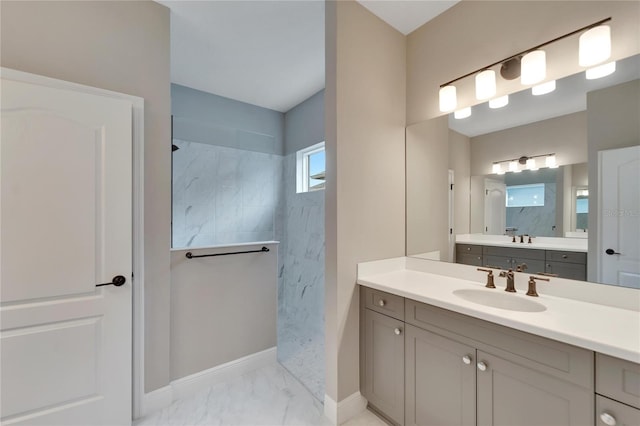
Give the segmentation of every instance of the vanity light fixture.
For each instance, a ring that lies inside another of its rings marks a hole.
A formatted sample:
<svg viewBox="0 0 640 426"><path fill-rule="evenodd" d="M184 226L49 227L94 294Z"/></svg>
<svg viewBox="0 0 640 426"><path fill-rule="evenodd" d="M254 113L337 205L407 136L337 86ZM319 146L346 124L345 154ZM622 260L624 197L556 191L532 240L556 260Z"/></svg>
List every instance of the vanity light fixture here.
<svg viewBox="0 0 640 426"><path fill-rule="evenodd" d="M522 57L521 64L521 84L526 85L530 85L538 83L542 81L546 78L546 53L542 50L535 50Z"/></svg>
<svg viewBox="0 0 640 426"><path fill-rule="evenodd" d="M440 112L453 112L457 106L457 97L456 88L453 83L476 74L476 98L480 100L488 99L495 96L497 90L494 66L501 65L500 75L505 79L510 80L520 77L523 85L534 85L546 79L546 52L541 48L584 31L580 38L579 53L579 62L581 66L591 67L607 60L611 54L610 26L605 24L613 19L608 17L515 54L480 68L440 85L439 98Z"/></svg>
<svg viewBox="0 0 640 426"><path fill-rule="evenodd" d="M522 156L518 158L504 160L493 162L492 169L492 173L500 175L504 174L503 164L506 165L508 172L519 173L525 168L530 171L537 171L539 168L536 158L545 158L545 166L551 168L557 168L555 152L550 154L544 154L532 156Z"/></svg>
<svg viewBox="0 0 640 426"><path fill-rule="evenodd" d="M456 119L460 119L469 118L467 117L471 116L471 107L465 107L467 108L463 108L454 112L454 118Z"/></svg>
<svg viewBox="0 0 640 426"><path fill-rule="evenodd" d="M507 95L492 99L489 102L489 106L491 109L495 109L504 107L504 106L508 105L509 101L509 97L510 96Z"/></svg>
<svg viewBox="0 0 640 426"><path fill-rule="evenodd" d="M441 112L449 112L454 110L457 106L457 100L456 87L451 85L447 85L440 88L439 95L439 104Z"/></svg>
<svg viewBox="0 0 640 426"><path fill-rule="evenodd" d="M532 94L536 96L547 94L553 92L556 88L556 80L552 80L532 87Z"/></svg>
<svg viewBox="0 0 640 426"><path fill-rule="evenodd" d="M476 75L475 81L476 97L479 100L485 100L495 96L496 92L496 80L495 71L491 70L485 70Z"/></svg>
<svg viewBox="0 0 640 426"><path fill-rule="evenodd" d="M609 59L611 52L611 42L610 25L601 25L590 29L581 35L579 39L579 65L585 67L590 67L601 63Z"/></svg>
<svg viewBox="0 0 640 426"><path fill-rule="evenodd" d="M591 68L590 68L585 71L586 79L591 80L601 78L609 75L615 72L616 68L616 63L615 61L608 63Z"/></svg>

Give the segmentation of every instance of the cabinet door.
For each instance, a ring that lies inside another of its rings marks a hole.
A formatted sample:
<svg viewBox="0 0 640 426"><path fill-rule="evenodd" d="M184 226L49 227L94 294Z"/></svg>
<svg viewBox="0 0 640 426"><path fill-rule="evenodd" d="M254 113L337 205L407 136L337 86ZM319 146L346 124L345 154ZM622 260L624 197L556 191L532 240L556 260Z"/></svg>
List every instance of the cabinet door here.
<svg viewBox="0 0 640 426"><path fill-rule="evenodd" d="M406 390L406 425L440 426L455 425L475 425L476 393L475 349L444 337L407 324L405 340Z"/></svg>
<svg viewBox="0 0 640 426"><path fill-rule="evenodd" d="M561 278L563 278L586 281L586 265L584 264L569 263L552 261L548 261L545 266L545 272L550 273L557 274Z"/></svg>
<svg viewBox="0 0 640 426"><path fill-rule="evenodd" d="M498 256L494 255L483 255L483 262L485 266L501 268L502 269L514 269L515 267L512 261L511 257Z"/></svg>
<svg viewBox="0 0 640 426"><path fill-rule="evenodd" d="M478 366L477 377L477 416L479 426L490 425L501 425L518 426L522 425L569 426L593 425L594 400L592 391L561 380L549 375L516 364L481 351L477 351Z"/></svg>
<svg viewBox="0 0 640 426"><path fill-rule="evenodd" d="M483 266L482 263L482 255L480 254L470 254L458 252L457 255L456 259L457 263L470 265L475 266Z"/></svg>
<svg viewBox="0 0 640 426"><path fill-rule="evenodd" d="M364 313L365 324L364 355L365 375L363 392L369 403L382 412L392 420L400 424L404 424L404 323L400 321L365 308Z"/></svg>

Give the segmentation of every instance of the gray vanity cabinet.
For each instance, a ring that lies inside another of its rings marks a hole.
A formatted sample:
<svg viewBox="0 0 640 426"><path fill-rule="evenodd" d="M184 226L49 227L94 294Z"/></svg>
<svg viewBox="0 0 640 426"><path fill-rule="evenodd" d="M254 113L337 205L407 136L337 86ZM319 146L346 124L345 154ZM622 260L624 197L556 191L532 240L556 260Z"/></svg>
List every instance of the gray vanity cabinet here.
<svg viewBox="0 0 640 426"><path fill-rule="evenodd" d="M578 252L567 252L546 250L546 260L544 272L549 273L556 274L560 277L569 279L582 280L586 280L586 253Z"/></svg>
<svg viewBox="0 0 640 426"><path fill-rule="evenodd" d="M593 392L557 378L506 360L482 351L478 351L477 390L477 425L563 425L582 426L592 424Z"/></svg>
<svg viewBox="0 0 640 426"><path fill-rule="evenodd" d="M405 340L406 398L405 426L427 425L452 426L476 426L476 391L475 348L468 346L411 325L407 324Z"/></svg>
<svg viewBox="0 0 640 426"><path fill-rule="evenodd" d="M363 351L361 355L361 362L364 368L361 386L362 392L371 405L393 421L404 425L404 393L405 383L404 354L404 322L379 313L370 309L364 309L364 319L363 326L364 330Z"/></svg>
<svg viewBox="0 0 640 426"><path fill-rule="evenodd" d="M505 269L511 269L515 270L518 265L524 264L528 265L526 271L533 274L545 271L545 250L519 248L485 246L483 246L483 261L486 266L496 266Z"/></svg>

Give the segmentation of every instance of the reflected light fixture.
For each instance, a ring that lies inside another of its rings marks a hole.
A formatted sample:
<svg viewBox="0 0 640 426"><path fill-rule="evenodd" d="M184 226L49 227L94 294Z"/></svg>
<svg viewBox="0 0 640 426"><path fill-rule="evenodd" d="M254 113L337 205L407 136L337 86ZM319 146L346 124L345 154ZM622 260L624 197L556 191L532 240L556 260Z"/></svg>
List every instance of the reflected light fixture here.
<svg viewBox="0 0 640 426"><path fill-rule="evenodd" d="M454 110L457 106L457 100L456 87L451 85L447 85L440 88L439 95L439 104L441 112L449 112Z"/></svg>
<svg viewBox="0 0 640 426"><path fill-rule="evenodd" d="M542 50L536 50L526 54L521 61L521 84L526 85L530 85L538 83L546 78L546 53Z"/></svg>
<svg viewBox="0 0 640 426"><path fill-rule="evenodd" d="M497 98L491 99L489 102L489 107L493 109L501 108L509 104L509 97L510 96L506 95Z"/></svg>
<svg viewBox="0 0 640 426"><path fill-rule="evenodd" d="M465 107L467 108L463 108L454 112L454 118L458 119L462 119L467 118L470 116L471 116L471 107Z"/></svg>
<svg viewBox="0 0 640 426"><path fill-rule="evenodd" d="M485 70L476 75L475 82L476 98L479 100L485 100L495 96L496 92L496 82L495 71L491 70Z"/></svg>
<svg viewBox="0 0 640 426"><path fill-rule="evenodd" d="M590 29L581 35L579 39L579 65L585 67L590 67L606 61L611 56L611 42L610 25L601 25Z"/></svg>
<svg viewBox="0 0 640 426"><path fill-rule="evenodd" d="M601 78L609 75L615 72L616 68L616 62L615 61L608 63L591 68L587 69L585 73L586 79L591 80Z"/></svg>
<svg viewBox="0 0 640 426"><path fill-rule="evenodd" d="M551 168L557 168L555 152L550 154L545 154L530 156L522 156L518 158L496 161L492 165L492 173L500 175L506 173L502 167L505 164L508 172L518 173L522 171L523 167L530 171L537 171L539 168L536 158L545 158L545 166Z"/></svg>
<svg viewBox="0 0 640 426"><path fill-rule="evenodd" d="M548 154L545 160L545 165L550 168L556 168L558 167L555 154Z"/></svg>
<svg viewBox="0 0 640 426"><path fill-rule="evenodd" d="M553 92L556 88L556 80L552 80L532 87L532 94L536 96L547 94Z"/></svg>

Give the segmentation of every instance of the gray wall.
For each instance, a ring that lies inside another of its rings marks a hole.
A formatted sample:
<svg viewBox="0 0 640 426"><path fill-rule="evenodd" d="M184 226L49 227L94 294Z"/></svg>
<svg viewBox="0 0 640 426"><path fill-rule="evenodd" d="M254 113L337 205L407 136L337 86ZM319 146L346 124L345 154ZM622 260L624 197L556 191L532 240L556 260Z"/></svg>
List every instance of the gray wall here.
<svg viewBox="0 0 640 426"><path fill-rule="evenodd" d="M628 147L640 144L640 126L637 121L640 116L640 79L603 89L587 93L588 159L589 203L588 226L590 237L588 243L587 276L588 281L597 282L596 267L598 254L596 238L591 237L597 235L598 225L598 214L597 210L598 200L598 152L603 150Z"/></svg>
<svg viewBox="0 0 640 426"><path fill-rule="evenodd" d="M267 244L270 252L211 258L185 259L186 250L176 250L171 252L171 337L171 379L177 379L276 346L276 292L277 270L277 244ZM223 252L227 249L193 250L194 254ZM261 249L262 245L248 245L241 248L249 250Z"/></svg>
<svg viewBox="0 0 640 426"><path fill-rule="evenodd" d="M144 141L145 163L145 238L145 391L151 391L169 383L169 296L170 198L170 71L169 9L152 1L123 2L109 1L75 2L59 1L1 1L1 66L141 97L145 99Z"/></svg>
<svg viewBox="0 0 640 426"><path fill-rule="evenodd" d="M325 255L324 206L325 190L296 194L296 151L324 141L324 89L287 112L285 116L285 150L287 154L284 158L284 237L280 248L282 266L279 283L278 312L278 359L321 401L324 396L324 280Z"/></svg>
<svg viewBox="0 0 640 426"><path fill-rule="evenodd" d="M204 143L266 153L283 155L284 143L284 114L279 112L193 89L183 86L171 84L171 101L173 120L173 138L181 140Z"/></svg>
<svg viewBox="0 0 640 426"><path fill-rule="evenodd" d="M297 151L325 140L324 117L324 89L323 89L290 110L285 115L285 121L284 130L285 138L284 155L288 155Z"/></svg>

